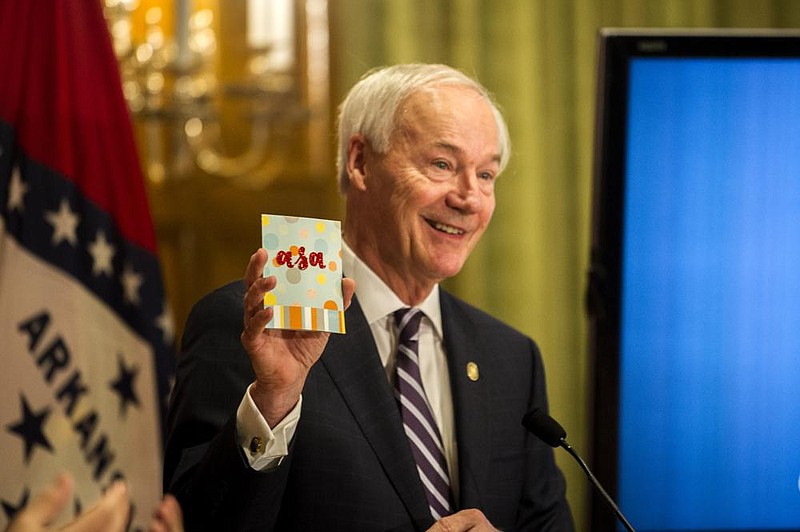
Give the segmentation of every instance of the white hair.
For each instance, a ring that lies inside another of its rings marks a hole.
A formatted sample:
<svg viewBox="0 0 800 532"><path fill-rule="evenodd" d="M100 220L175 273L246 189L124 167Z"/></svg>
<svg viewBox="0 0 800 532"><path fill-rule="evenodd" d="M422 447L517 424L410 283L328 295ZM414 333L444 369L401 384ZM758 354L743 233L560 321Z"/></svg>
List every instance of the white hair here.
<svg viewBox="0 0 800 532"><path fill-rule="evenodd" d="M345 193L349 186L347 165L349 140L356 134L361 134L375 151L384 154L389 150L391 136L398 124L397 110L406 98L419 90L444 85L464 86L473 89L490 104L496 124L500 159L500 174L510 159L510 139L507 125L492 95L479 83L460 71L446 65L436 64L404 64L374 69L367 72L351 90L339 108L337 169L340 192Z"/></svg>

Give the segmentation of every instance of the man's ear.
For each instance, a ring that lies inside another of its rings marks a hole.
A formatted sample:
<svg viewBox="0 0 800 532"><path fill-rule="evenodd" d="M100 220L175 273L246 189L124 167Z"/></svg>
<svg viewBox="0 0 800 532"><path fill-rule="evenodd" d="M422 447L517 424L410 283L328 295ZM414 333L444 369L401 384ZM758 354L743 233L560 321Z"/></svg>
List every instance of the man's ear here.
<svg viewBox="0 0 800 532"><path fill-rule="evenodd" d="M366 187L367 169L367 153L368 147L365 138L360 134L356 134L351 137L348 144L347 170L350 186L363 191Z"/></svg>

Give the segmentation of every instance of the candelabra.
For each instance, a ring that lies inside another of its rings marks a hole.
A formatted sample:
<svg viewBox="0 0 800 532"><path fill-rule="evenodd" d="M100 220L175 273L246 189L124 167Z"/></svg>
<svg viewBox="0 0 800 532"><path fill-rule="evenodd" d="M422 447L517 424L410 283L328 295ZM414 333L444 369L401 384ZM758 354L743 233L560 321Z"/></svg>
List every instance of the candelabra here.
<svg viewBox="0 0 800 532"><path fill-rule="evenodd" d="M269 161L277 131L310 124L314 115L319 120L327 120L327 88L327 5L325 0L243 0L227 3L225 14L208 0L196 9L189 0L144 4L144 0L105 0L105 10L120 68L124 94L141 135L140 149L146 175L154 185L169 179L181 179L199 172L243 182L270 180ZM220 58L219 17L238 13L234 6L238 6L247 30L227 37L242 41L228 48L234 52L226 58ZM231 76L230 64L241 65L240 69ZM236 152L231 154L230 145L237 146ZM227 137L235 138L237 142L228 142Z"/></svg>

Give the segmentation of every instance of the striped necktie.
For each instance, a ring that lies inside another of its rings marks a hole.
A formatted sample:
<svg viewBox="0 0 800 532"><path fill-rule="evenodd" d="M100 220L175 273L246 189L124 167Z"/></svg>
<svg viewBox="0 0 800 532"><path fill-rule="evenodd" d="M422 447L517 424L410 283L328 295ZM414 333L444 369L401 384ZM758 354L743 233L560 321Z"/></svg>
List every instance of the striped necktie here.
<svg viewBox="0 0 800 532"><path fill-rule="evenodd" d="M410 443L420 477L425 487L429 505L433 518L438 520L451 513L450 494L450 482L441 437L422 385L418 354L419 325L423 314L418 308L403 308L394 313L399 336L396 362L395 393L400 409L405 431Z"/></svg>

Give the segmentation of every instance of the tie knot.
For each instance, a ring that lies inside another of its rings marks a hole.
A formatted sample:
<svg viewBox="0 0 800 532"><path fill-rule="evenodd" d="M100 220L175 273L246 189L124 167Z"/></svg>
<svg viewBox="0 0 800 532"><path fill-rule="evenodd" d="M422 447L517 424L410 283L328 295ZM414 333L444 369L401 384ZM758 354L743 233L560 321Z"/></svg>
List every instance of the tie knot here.
<svg viewBox="0 0 800 532"><path fill-rule="evenodd" d="M416 339L423 313L419 308L403 308L394 312L394 318L397 326L400 343L406 345L410 342Z"/></svg>

